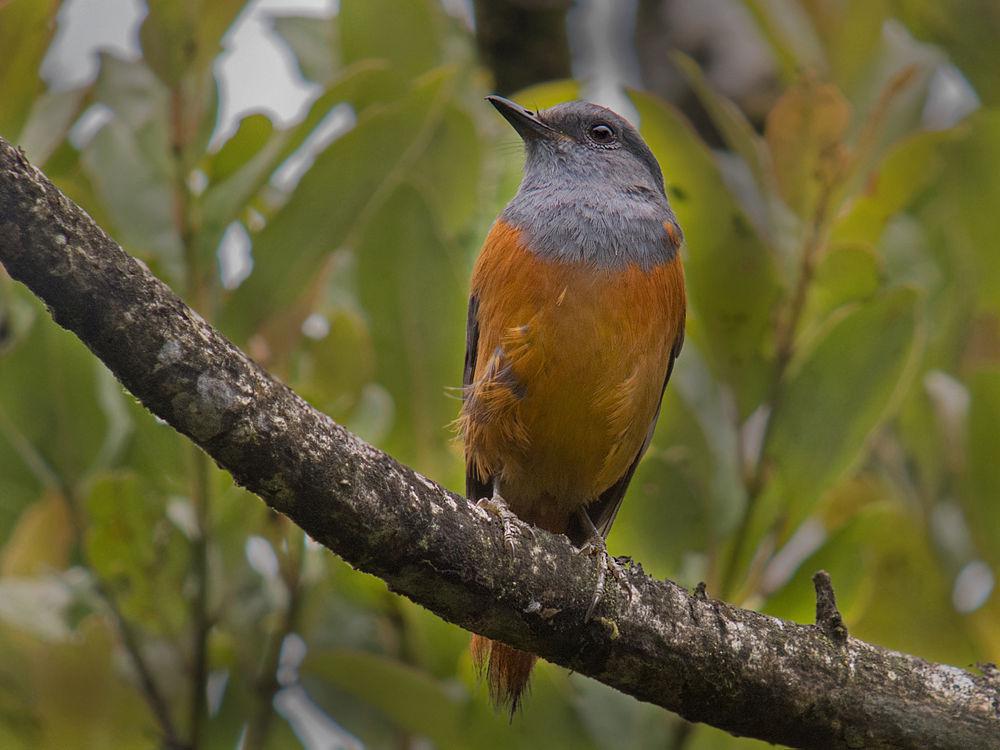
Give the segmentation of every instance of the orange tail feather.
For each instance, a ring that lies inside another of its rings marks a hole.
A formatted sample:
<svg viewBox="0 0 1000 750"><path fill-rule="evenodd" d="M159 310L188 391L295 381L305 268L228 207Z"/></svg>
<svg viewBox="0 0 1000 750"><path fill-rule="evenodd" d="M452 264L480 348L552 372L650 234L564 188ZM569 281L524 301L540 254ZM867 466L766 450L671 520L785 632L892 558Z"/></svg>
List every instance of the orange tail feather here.
<svg viewBox="0 0 1000 750"><path fill-rule="evenodd" d="M481 675L485 673L491 699L496 708L508 710L512 718L518 708L523 694L528 686L531 672L537 657L533 654L528 653L478 635L472 635L471 652L477 669Z"/></svg>

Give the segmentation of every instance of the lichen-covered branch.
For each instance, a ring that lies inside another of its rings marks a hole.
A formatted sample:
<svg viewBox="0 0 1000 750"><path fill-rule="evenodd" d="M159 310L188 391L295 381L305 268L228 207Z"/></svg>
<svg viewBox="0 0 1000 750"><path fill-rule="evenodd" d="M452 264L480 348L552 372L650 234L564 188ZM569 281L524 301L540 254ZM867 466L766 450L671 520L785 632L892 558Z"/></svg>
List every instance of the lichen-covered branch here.
<svg viewBox="0 0 1000 750"><path fill-rule="evenodd" d="M1000 685L990 671L978 675L867 644L837 630L836 608L824 582L820 626L795 624L692 594L670 582L655 581L634 568L627 573L636 595L612 576L592 622L584 621L594 582L594 560L575 554L565 538L538 531L523 535L513 555L504 546L501 529L489 515L360 440L316 410L250 360L114 242L16 150L0 138L0 264L47 303L56 321L76 334L150 410L193 440L244 485L355 567L383 578L391 588L460 626L515 645L644 700L732 732L795 746L842 748L1000 748Z"/></svg>

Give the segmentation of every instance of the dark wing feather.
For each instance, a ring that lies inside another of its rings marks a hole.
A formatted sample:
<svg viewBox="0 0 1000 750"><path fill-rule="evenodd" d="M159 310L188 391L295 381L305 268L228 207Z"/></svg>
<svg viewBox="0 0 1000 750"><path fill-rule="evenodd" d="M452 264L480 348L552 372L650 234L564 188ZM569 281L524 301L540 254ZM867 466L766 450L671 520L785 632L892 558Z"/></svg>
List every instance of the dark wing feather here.
<svg viewBox="0 0 1000 750"><path fill-rule="evenodd" d="M635 458L621 477L585 509L594 525L604 538L607 537L624 497L625 493L639 463L651 442L662 404L662 397L673 370L674 363L681 350L684 340L684 329L682 324L681 331L670 352L665 378L661 391L661 400L649 426L646 437ZM571 541L578 546L586 542L590 536L589 532L572 524L569 534Z"/></svg>
<svg viewBox="0 0 1000 750"><path fill-rule="evenodd" d="M467 396L475 374L479 335L478 311L479 301L477 295L471 295L469 300L466 337L466 348L463 379L463 401ZM484 497L489 497L492 493L492 477L479 478L474 471L473 463L466 457L466 496L472 503Z"/></svg>

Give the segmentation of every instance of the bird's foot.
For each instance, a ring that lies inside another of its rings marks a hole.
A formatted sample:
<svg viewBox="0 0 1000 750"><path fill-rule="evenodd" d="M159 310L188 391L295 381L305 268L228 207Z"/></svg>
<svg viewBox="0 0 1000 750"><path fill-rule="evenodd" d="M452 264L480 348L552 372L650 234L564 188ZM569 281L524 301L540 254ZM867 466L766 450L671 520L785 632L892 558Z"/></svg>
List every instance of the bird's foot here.
<svg viewBox="0 0 1000 750"><path fill-rule="evenodd" d="M513 523L515 519L519 520L517 516L509 507L502 497L496 491L492 497L478 499L477 506L485 510L496 517L502 522L504 542L512 555L515 550L515 543L523 527L533 539L534 533L530 526L520 526Z"/></svg>
<svg viewBox="0 0 1000 750"><path fill-rule="evenodd" d="M629 604L638 595L638 591L632 584L625 570L615 557L609 554L604 537L595 529L584 509L585 525L589 524L592 534L591 538L577 550L578 554L594 556L597 560L596 573L596 582L592 599L585 616L585 621L589 622L592 618L594 612L604 593L606 578L608 571L627 588Z"/></svg>

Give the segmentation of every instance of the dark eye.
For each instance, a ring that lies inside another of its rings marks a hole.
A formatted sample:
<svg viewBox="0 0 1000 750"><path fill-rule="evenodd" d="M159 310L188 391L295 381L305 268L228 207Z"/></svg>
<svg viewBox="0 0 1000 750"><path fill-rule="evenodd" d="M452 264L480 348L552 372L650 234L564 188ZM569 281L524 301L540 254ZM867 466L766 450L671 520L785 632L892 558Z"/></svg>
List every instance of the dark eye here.
<svg viewBox="0 0 1000 750"><path fill-rule="evenodd" d="M615 139L615 132L611 127L605 123L596 123L590 126L589 136L594 142L600 145L604 145L612 143Z"/></svg>

